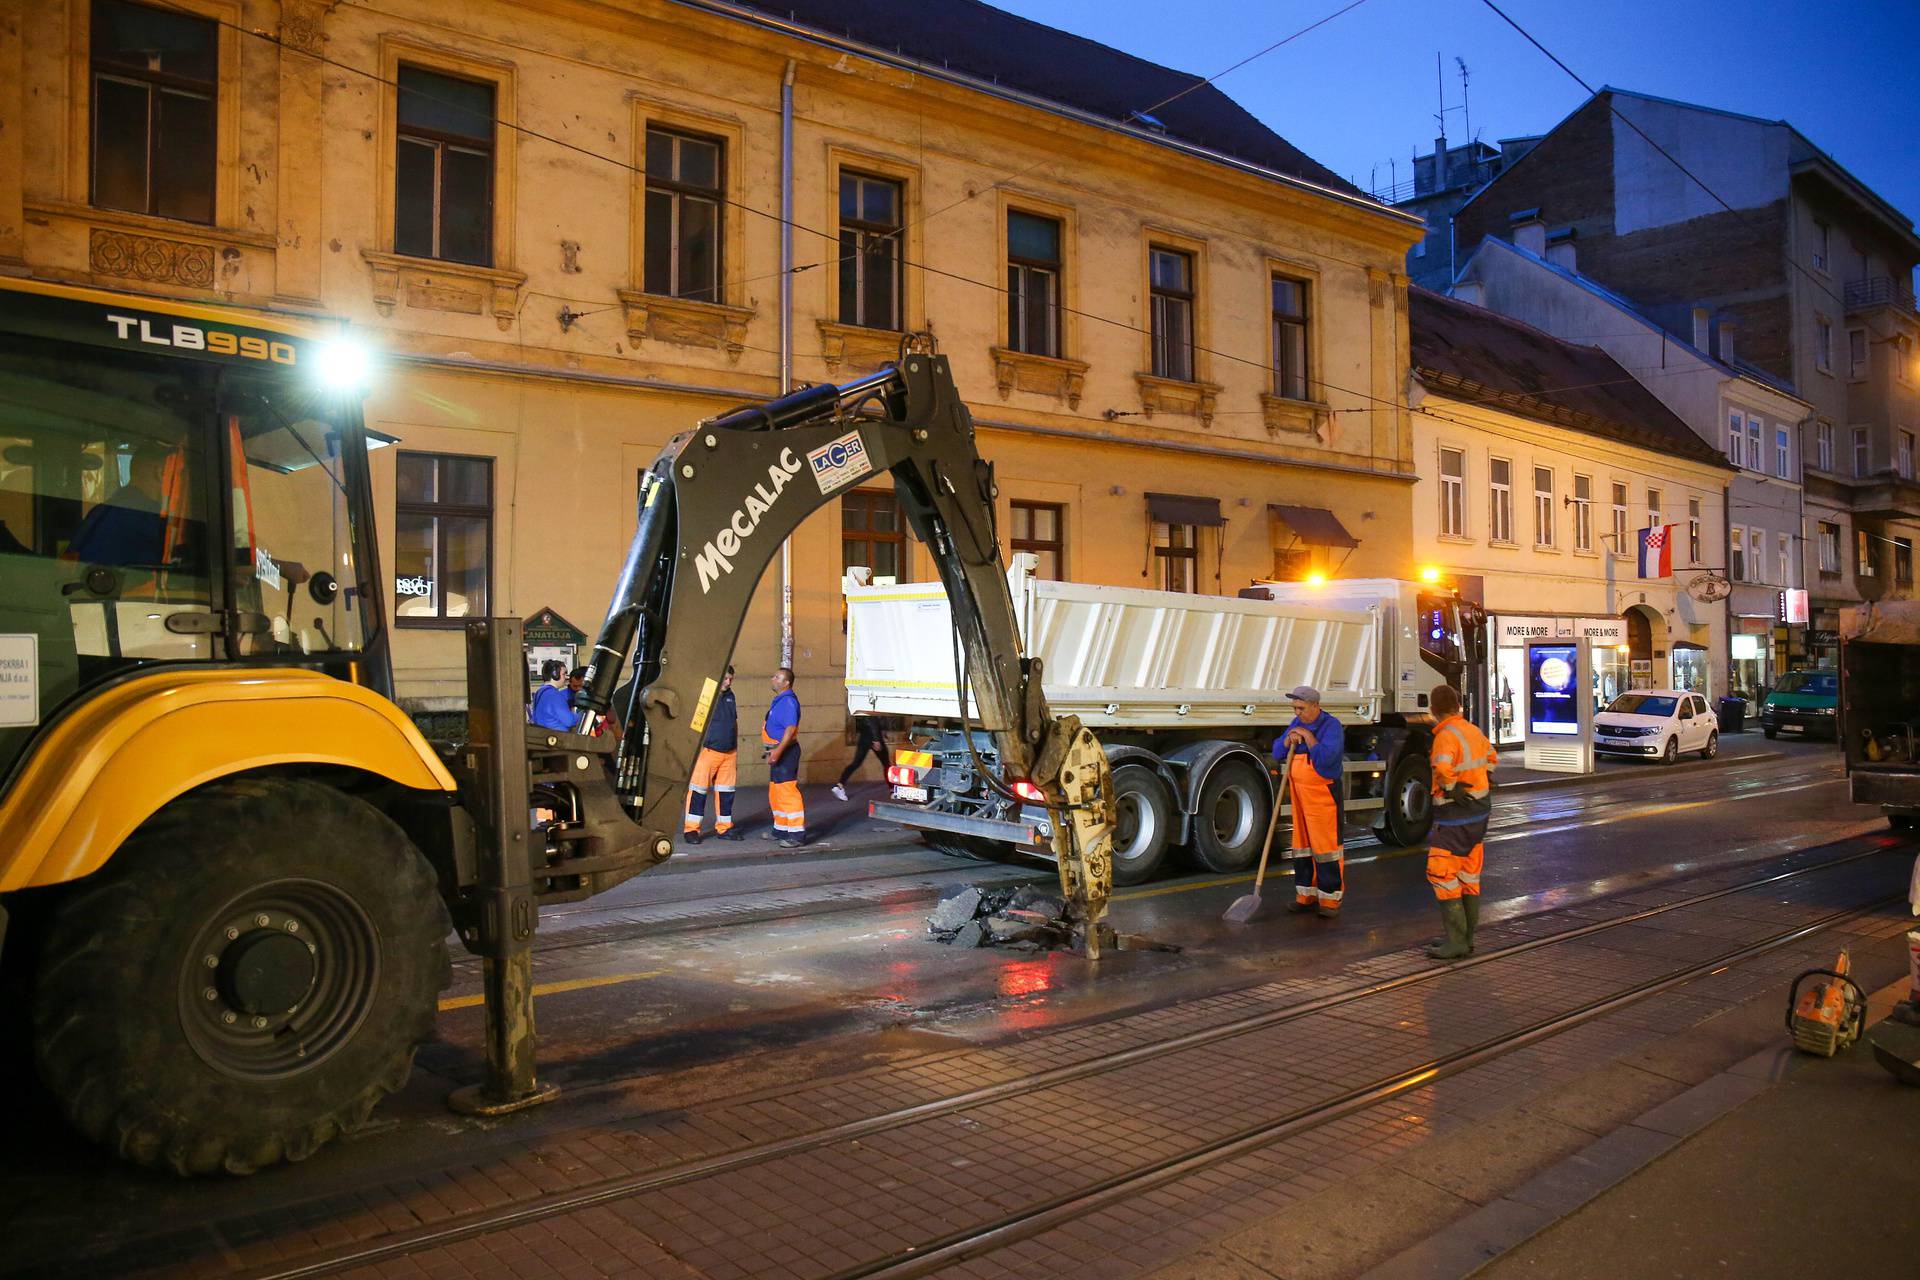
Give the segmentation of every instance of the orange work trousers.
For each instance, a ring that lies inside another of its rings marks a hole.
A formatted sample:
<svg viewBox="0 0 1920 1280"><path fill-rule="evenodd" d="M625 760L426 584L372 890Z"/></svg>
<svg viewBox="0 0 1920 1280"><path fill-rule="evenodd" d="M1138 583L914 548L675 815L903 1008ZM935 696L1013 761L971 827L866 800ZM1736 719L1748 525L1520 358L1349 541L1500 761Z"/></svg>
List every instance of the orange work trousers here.
<svg viewBox="0 0 1920 1280"><path fill-rule="evenodd" d="M798 781L774 781L769 783L769 802L775 829L780 835L798 837L804 835L805 825L804 803Z"/></svg>
<svg viewBox="0 0 1920 1280"><path fill-rule="evenodd" d="M698 831L705 814L707 797L710 791L715 794L717 801L715 829L717 833L726 833L733 825L732 809L737 779L737 752L723 752L702 747L697 758L689 787L686 811L683 816L683 830L689 832Z"/></svg>
<svg viewBox="0 0 1920 1280"><path fill-rule="evenodd" d="M1476 811L1460 806L1443 804L1436 807L1427 860L1427 877L1436 897L1443 902L1480 894L1484 855L1484 839L1490 813L1485 810Z"/></svg>
<svg viewBox="0 0 1920 1280"><path fill-rule="evenodd" d="M1294 755L1288 780L1292 811L1293 866L1296 902L1302 906L1317 905L1322 912L1339 911L1344 895L1344 853L1339 824L1339 808L1330 782L1320 775L1303 751Z"/></svg>

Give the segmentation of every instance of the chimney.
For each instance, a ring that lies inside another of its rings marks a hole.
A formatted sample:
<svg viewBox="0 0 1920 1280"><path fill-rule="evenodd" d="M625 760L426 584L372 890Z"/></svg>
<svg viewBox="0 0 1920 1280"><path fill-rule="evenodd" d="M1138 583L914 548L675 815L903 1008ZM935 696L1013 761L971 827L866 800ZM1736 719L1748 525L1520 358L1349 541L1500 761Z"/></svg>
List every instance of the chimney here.
<svg viewBox="0 0 1920 1280"><path fill-rule="evenodd" d="M1481 307L1485 306L1482 282L1475 280L1464 280L1455 283L1449 293L1450 297L1472 306Z"/></svg>
<svg viewBox="0 0 1920 1280"><path fill-rule="evenodd" d="M1443 134L1435 139L1434 153L1433 190L1438 191L1446 190L1448 184L1448 169L1447 140Z"/></svg>
<svg viewBox="0 0 1920 1280"><path fill-rule="evenodd" d="M1547 237L1545 256L1549 262L1570 272L1577 271L1574 228L1569 227L1558 229Z"/></svg>
<svg viewBox="0 0 1920 1280"><path fill-rule="evenodd" d="M1538 256L1544 257L1546 249L1546 227L1537 207L1517 211L1509 216L1511 240L1515 245Z"/></svg>
<svg viewBox="0 0 1920 1280"><path fill-rule="evenodd" d="M1693 308L1691 312L1692 324L1692 346L1703 352L1710 351L1710 326L1709 311L1704 308Z"/></svg>
<svg viewBox="0 0 1920 1280"><path fill-rule="evenodd" d="M1735 346L1736 324L1724 320L1718 325L1719 347L1719 357L1722 361L1731 362L1735 357Z"/></svg>

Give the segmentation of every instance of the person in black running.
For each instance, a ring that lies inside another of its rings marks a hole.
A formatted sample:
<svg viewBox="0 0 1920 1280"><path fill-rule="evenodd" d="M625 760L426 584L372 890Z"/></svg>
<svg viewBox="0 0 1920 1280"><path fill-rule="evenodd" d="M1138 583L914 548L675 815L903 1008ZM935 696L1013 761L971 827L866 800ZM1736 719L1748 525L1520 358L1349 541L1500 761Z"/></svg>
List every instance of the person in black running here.
<svg viewBox="0 0 1920 1280"><path fill-rule="evenodd" d="M884 774L890 762L883 718L871 716L855 716L858 736L853 756L832 788L832 794L839 800L848 800L844 785L863 765L870 752L877 758Z"/></svg>

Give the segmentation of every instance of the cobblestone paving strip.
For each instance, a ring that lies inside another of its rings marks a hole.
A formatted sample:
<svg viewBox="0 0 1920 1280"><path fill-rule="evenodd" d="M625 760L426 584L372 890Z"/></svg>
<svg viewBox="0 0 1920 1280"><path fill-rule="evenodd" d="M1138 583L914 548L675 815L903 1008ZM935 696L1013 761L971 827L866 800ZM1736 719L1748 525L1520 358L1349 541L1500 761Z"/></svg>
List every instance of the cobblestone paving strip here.
<svg viewBox="0 0 1920 1280"><path fill-rule="evenodd" d="M616 1221L703 1274L827 1274L859 1258L1005 1208L1038 1186L1070 1185L1089 1171L1189 1145L1243 1110L1211 1106L1206 1095L1261 1090L1260 1106L1292 1105L1339 1092L1341 1080L1388 1062L1416 1064L1459 1034L1450 1021L1480 1012L1471 995L1440 994L1412 1003L1399 991L1389 1019L1371 1010L1309 1015L1245 1038L1164 1056L1127 1070L920 1122L841 1148L810 1151L480 1238L574 1238L577 1223ZM1280 981L983 1049L941 1054L890 1067L726 1100L688 1111L638 1116L629 1125L554 1132L444 1168L412 1170L387 1182L217 1223L57 1272L94 1275L108 1266L141 1274L222 1275L298 1260L404 1229L437 1226L637 1173L662 1170L930 1102L1052 1068L1099 1062L1113 1054L1428 967L1415 953L1370 958L1340 977ZM1596 946L1563 963L1568 946L1552 948L1555 986L1544 996L1528 974L1527 1002L1623 981L1626 952ZM360 1274L461 1274L472 1240L413 1257L388 1259ZM1584 907L1487 929L1487 947L1523 941L1603 915ZM1751 868L1718 872L1634 895L1654 907L1752 879ZM1301 1195L1311 1162L1276 1182L1272 1162L1314 1147L1289 1141L1259 1161L1275 1194ZM1763 916L1772 922L1801 910L1786 885L1810 895L1822 876L1775 886ZM674 1224L684 1219L735 1224L722 1246ZM1718 918L1734 898L1673 912L1675 922ZM1471 969L1435 981L1470 992L1488 984ZM635 1273L656 1274L634 1256ZM1284 1063L1285 1089L1273 1091Z"/></svg>
<svg viewBox="0 0 1920 1280"><path fill-rule="evenodd" d="M1689 920L1726 905L1726 898L1625 927L1645 934L1631 948L1598 945L1610 932L1555 946L1540 964L1500 960L1116 1070L888 1128L852 1142L816 1147L601 1205L654 1246L701 1276L835 1275L1051 1196L1222 1139L1244 1127L1247 1116L1281 1116L1340 1096L1362 1081L1417 1067L1446 1052L1521 1029L1556 1011L1574 1009L1644 979L1650 958L1657 974L1710 958L1728 949L1724 938L1689 931ZM1406 1121L1372 1127L1355 1115L1246 1158L1273 1191L1304 1195L1340 1163L1359 1160L1407 1126ZM1472 1114L1474 1098L1503 1100L1592 1058L1547 1043L1462 1073L1435 1087L1433 1112ZM1857 901L1892 881L1885 869L1871 864L1771 887L1753 937L1793 927L1825 914L1830 901ZM1125 1019L1078 1031L1113 1054L1117 1041L1151 1042L1191 1015L1186 1006L1153 1014L1150 1030ZM477 1238L480 1242L571 1237L571 1212ZM1789 946L1738 986L1769 984L1827 948ZM1017 1273L1074 1255L1042 1238L1006 1250ZM466 1275L451 1245L409 1256L428 1274ZM1104 1268L1086 1266L1085 1229L1076 1227L1080 1274L1115 1274L1124 1257L1108 1251ZM1737 878L1722 875L1687 885L1691 891ZM1051 1035L1021 1048L1062 1048ZM1162 1233L1179 1224L1156 1212ZM383 1274L372 1266L350 1274Z"/></svg>

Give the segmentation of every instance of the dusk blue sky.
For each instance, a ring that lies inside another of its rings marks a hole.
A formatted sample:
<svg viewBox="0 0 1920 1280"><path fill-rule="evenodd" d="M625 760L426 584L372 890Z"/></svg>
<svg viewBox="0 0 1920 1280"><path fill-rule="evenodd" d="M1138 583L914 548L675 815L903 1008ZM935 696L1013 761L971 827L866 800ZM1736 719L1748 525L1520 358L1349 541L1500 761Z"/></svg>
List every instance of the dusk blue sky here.
<svg viewBox="0 0 1920 1280"><path fill-rule="evenodd" d="M1920 216L1920 0L1861 0L1843 5L1812 0L1598 0L1500 0L1504 9L1593 86L1612 85L1771 119L1784 118L1912 220ZM1288 141L1364 188L1388 184L1390 156L1405 182L1412 153L1432 150L1437 104L1435 53L1442 54L1447 106L1460 105L1457 55L1469 64L1472 131L1486 141L1547 131L1586 97L1582 89L1478 0L1367 0L1360 7L1216 82ZM1176 68L1208 76L1341 7L1349 0L1180 0L992 0L1000 7ZM1446 132L1452 142L1465 137L1461 112L1449 111Z"/></svg>

